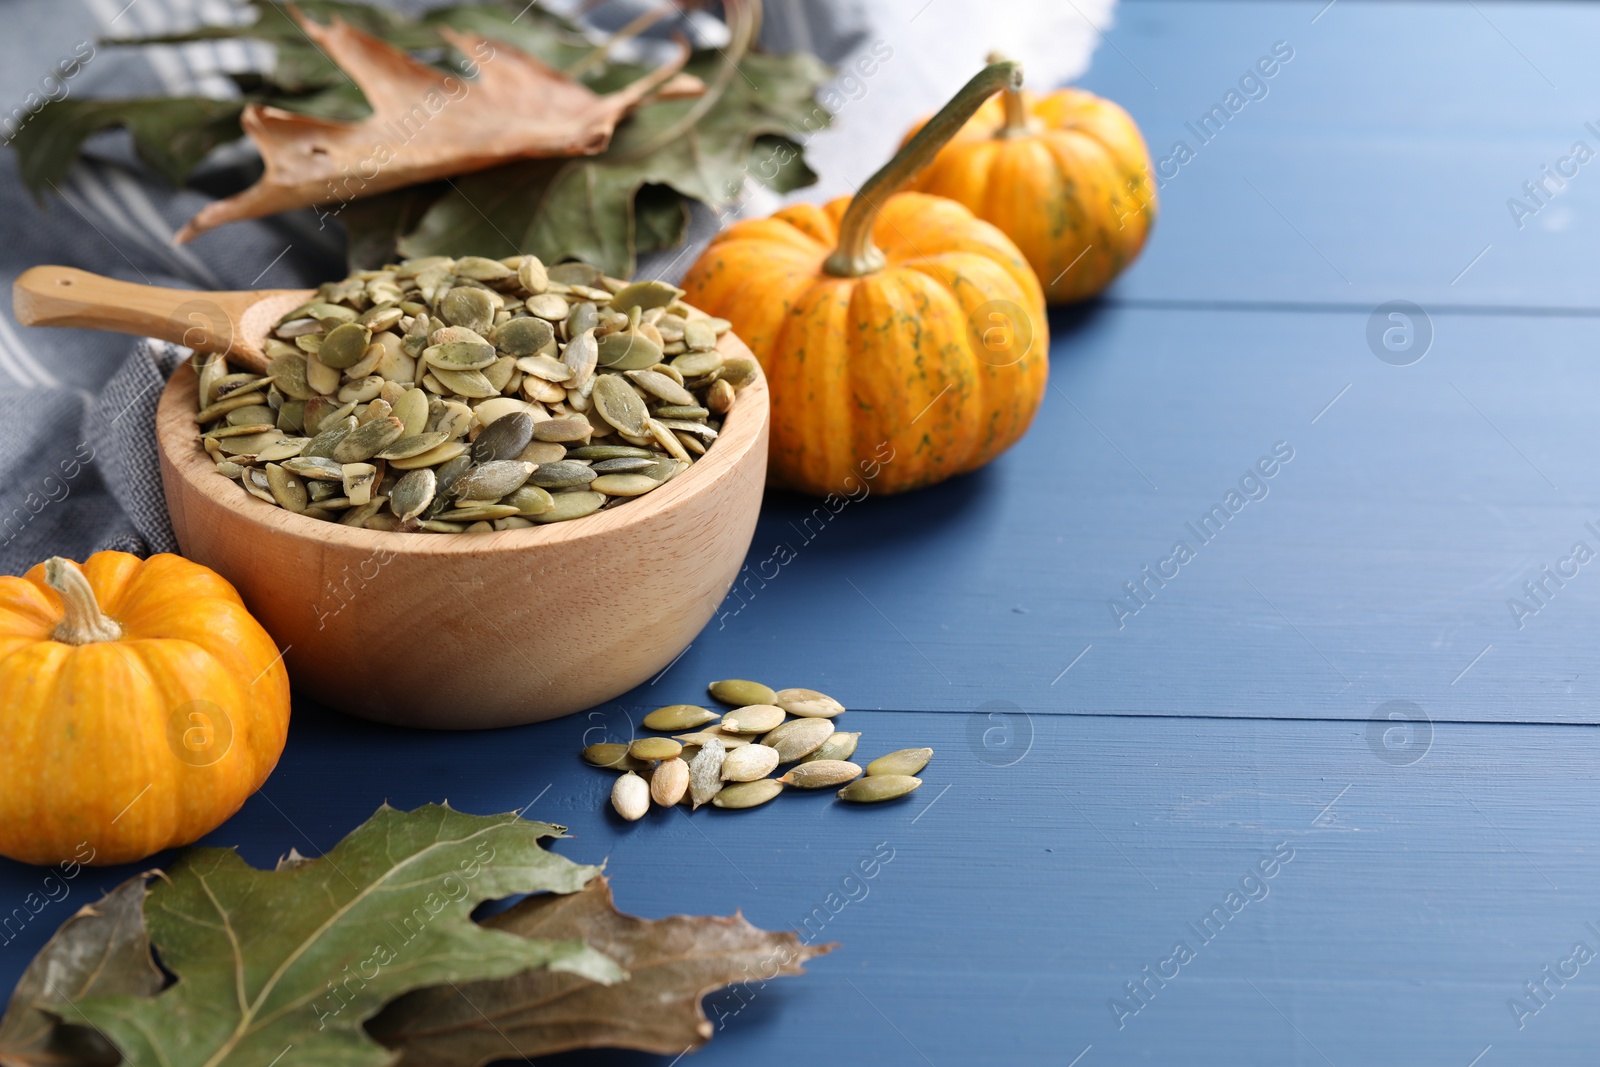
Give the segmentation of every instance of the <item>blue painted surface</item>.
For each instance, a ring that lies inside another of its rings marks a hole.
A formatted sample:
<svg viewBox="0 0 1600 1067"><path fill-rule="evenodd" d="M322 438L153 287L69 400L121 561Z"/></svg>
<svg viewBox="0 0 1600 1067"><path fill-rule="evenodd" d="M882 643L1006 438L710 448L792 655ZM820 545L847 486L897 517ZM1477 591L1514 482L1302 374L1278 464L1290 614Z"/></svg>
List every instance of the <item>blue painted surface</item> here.
<svg viewBox="0 0 1600 1067"><path fill-rule="evenodd" d="M1054 318L1051 391L1027 440L987 470L907 497L864 499L820 517L800 498L770 497L738 596L660 679L586 716L494 734L440 736L387 729L302 705L282 764L263 792L209 842L236 845L255 863L325 849L385 800L402 807L445 798L473 812L522 808L574 828L564 854L609 864L620 905L639 914L732 913L843 945L802 978L707 1002L722 1031L694 1063L812 1062L811 1048L847 1064L1572 1064L1592 1062L1600 1040L1600 960L1532 1002L1523 989L1585 944L1600 952L1595 637L1600 625L1600 561L1533 602L1521 590L1583 541L1600 552L1600 497L1593 488L1597 303L1591 263L1600 171L1583 173L1519 232L1503 202L1600 112L1600 75L1589 57L1600 11L1576 5L1362 4L1307 3L1126 3L1085 84L1126 102L1158 150L1279 39L1297 49L1270 88L1166 187L1162 221L1145 256L1104 302ZM897 805L858 810L799 795L753 813L659 813L627 826L605 810L609 778L576 762L582 742L629 735L644 709L701 697L705 680L730 674L823 688L847 702L866 757L910 744L936 747L925 788ZM1426 357L1406 367L1381 361L1367 344L1370 312L1391 298L1423 304L1433 336ZM0 953L7 984L67 912L128 872L91 870ZM1208 544L1186 530L1280 442L1294 452ZM1195 557L1120 625L1107 603L1187 539ZM19 900L41 881L39 871L0 864L0 900ZM886 847L894 856L869 883L846 883L857 862ZM635 1054L585 1054L558 1063L667 1063ZM1192 928L1218 903L1228 916L1204 937ZM1144 1005L1125 991L1153 971ZM1539 607L1517 620L1508 599Z"/></svg>

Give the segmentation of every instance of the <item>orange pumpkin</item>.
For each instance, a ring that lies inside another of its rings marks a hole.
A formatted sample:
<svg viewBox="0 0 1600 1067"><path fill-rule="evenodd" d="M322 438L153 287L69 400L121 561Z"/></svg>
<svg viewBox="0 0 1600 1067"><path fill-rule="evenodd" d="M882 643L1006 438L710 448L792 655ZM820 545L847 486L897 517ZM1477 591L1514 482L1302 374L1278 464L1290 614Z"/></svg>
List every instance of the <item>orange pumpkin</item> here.
<svg viewBox="0 0 1600 1067"><path fill-rule="evenodd" d="M1158 211L1148 151L1135 121L1115 103L1079 89L1067 88L1041 95L1013 89L985 103L913 184L913 188L959 201L1016 241L1037 273L1051 304L1085 299L1102 291L1140 253Z"/></svg>
<svg viewBox="0 0 1600 1067"><path fill-rule="evenodd" d="M0 577L0 816L0 854L25 862L114 864L135 861L166 848L190 843L225 821L262 785L284 749L290 710L289 680L277 648L228 583L212 571L172 554L144 559L121 552L100 552L80 567L57 556L19 577Z"/></svg>
<svg viewBox="0 0 1600 1067"><path fill-rule="evenodd" d="M773 484L819 495L856 493L868 482L873 492L897 492L930 484L976 468L997 457L1026 431L1043 396L1048 370L1048 326L1039 282L1012 240L953 201L899 190L990 94L1021 76L1015 64L997 63L978 75L852 199L789 207L768 218L738 222L714 239L682 281L688 303L727 320L758 357L768 379L772 402L769 478Z"/></svg>

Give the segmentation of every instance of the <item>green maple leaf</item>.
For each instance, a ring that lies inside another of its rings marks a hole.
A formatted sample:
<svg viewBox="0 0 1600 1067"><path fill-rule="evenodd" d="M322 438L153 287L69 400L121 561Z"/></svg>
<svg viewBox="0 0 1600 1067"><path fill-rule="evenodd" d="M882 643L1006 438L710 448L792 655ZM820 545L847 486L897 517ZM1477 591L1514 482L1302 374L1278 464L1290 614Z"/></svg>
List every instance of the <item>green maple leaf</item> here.
<svg viewBox="0 0 1600 1067"><path fill-rule="evenodd" d="M508 976L540 967L573 973L605 983L625 978L618 965L580 940L532 940L477 925L470 916L477 903L538 891L573 893L599 872L544 851L539 840L562 836L562 827L523 820L516 814L474 816L431 804L408 813L385 807L319 860L292 856L272 872L251 868L230 849L197 849L186 852L151 892L144 908L150 940L175 982L158 996L90 996L75 1005L85 1018L113 1041L130 1063L183 1067L268 1067L293 1048L295 1061L327 1067L382 1067L392 1055L366 1035L361 1024L389 1001L416 988Z"/></svg>

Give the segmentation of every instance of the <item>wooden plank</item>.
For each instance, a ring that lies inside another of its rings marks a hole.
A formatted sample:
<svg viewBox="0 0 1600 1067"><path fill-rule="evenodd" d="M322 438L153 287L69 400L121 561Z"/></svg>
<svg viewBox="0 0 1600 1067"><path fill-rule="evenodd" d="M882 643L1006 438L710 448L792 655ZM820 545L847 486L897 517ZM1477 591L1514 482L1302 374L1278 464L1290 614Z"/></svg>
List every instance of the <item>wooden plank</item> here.
<svg viewBox="0 0 1600 1067"><path fill-rule="evenodd" d="M1117 23L1081 84L1125 105L1141 125L1160 171L1162 214L1145 255L1113 290L1114 299L1347 303L1367 309L1399 297L1433 308L1482 305L1600 309L1588 272L1589 251L1600 237L1600 179L1571 152L1578 141L1600 158L1600 112L1586 105L1600 90L1586 42L1592 39L1597 13L1583 5L1334 3L1313 22L1326 0L1301 4L1133 2L1117 8ZM1274 76L1238 84L1264 56ZM1199 124L1232 90L1237 95L1209 127ZM1524 182L1547 182L1542 196L1529 197ZM1279 64L1272 49L1280 41L1294 58ZM1546 179L1546 167L1572 175Z"/></svg>
<svg viewBox="0 0 1600 1067"><path fill-rule="evenodd" d="M842 944L803 978L712 998L707 1012L724 1027L697 1064L745 1063L826 1042L853 1062L1063 1064L1092 1044L1082 1062L1323 1063L1312 1045L1335 1064L1465 1063L1492 1043L1491 1062L1581 1062L1600 1036L1596 994L1586 966L1519 1029L1507 1003L1581 941L1600 952L1600 914L1589 888L1600 875L1600 842L1585 828L1600 796L1592 769L1600 754L1600 733L1580 727L1441 725L1410 766L1378 759L1363 724L1032 716L1007 723L962 714L853 712L841 722L864 732L862 755L925 742L938 751L922 790L896 805L846 808L824 795L785 796L758 812L660 812L626 825L603 809L611 777L576 760L579 744L629 727L616 708L492 735L418 735L304 710L278 773L212 843L237 845L252 862L267 865L292 846L315 854L387 800L402 808L445 797L469 811L520 809L573 827L559 851L586 862L606 861L622 907L646 915L743 912L755 923ZM128 872L89 870L0 951L0 973L9 984L52 925ZM1119 1028L1111 1003L1182 940L1195 955ZM13 908L41 885L42 871L0 863L0 901ZM1233 890L1247 900L1199 937L1192 929ZM1293 857L1262 879L1257 863L1276 848ZM1001 725L1014 744L984 747L983 734Z"/></svg>
<svg viewBox="0 0 1600 1067"><path fill-rule="evenodd" d="M1600 509L1586 490L1587 457L1571 444L1588 435L1594 392L1586 366L1597 324L1585 318L1434 317L1432 350L1414 366L1390 366L1366 347L1366 313L1280 314L1116 309L1057 322L1052 385L1029 436L988 470L907 496L826 503L775 494L769 499L744 571L718 617L664 678L624 699L644 706L665 689L692 699L707 679L736 675L834 690L855 706L969 711L992 699L1010 700L1036 713L1107 712L1365 719L1388 700L1412 700L1442 720L1594 722L1600 694L1586 665L1600 618L1600 584L1570 556L1578 541L1600 553ZM1195 531L1230 492L1258 494L1206 542ZM1294 452L1271 478L1245 478L1276 447ZM1180 540L1195 553L1190 563L1167 562ZM1542 568L1577 571L1557 585ZM1144 605L1126 596L1128 582L1139 583Z"/></svg>

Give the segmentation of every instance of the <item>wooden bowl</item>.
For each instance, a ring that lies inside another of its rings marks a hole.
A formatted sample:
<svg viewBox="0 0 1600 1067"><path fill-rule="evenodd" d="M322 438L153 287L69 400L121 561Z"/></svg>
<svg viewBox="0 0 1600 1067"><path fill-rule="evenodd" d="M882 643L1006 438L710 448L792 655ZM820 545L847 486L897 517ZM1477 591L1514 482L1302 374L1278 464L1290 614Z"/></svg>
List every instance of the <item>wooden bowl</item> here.
<svg viewBox="0 0 1600 1067"><path fill-rule="evenodd" d="M529 529L453 535L371 531L308 518L260 501L218 472L196 439L196 376L186 364L174 375L158 403L157 432L165 494L181 552L228 579L285 653L295 693L332 707L391 724L442 729L479 729L530 723L572 713L616 697L661 671L684 650L715 613L742 565L756 525L765 480L769 410L764 376L742 389L717 441L688 471L643 497L581 519ZM720 344L725 355L750 357L745 345L729 333Z"/></svg>

